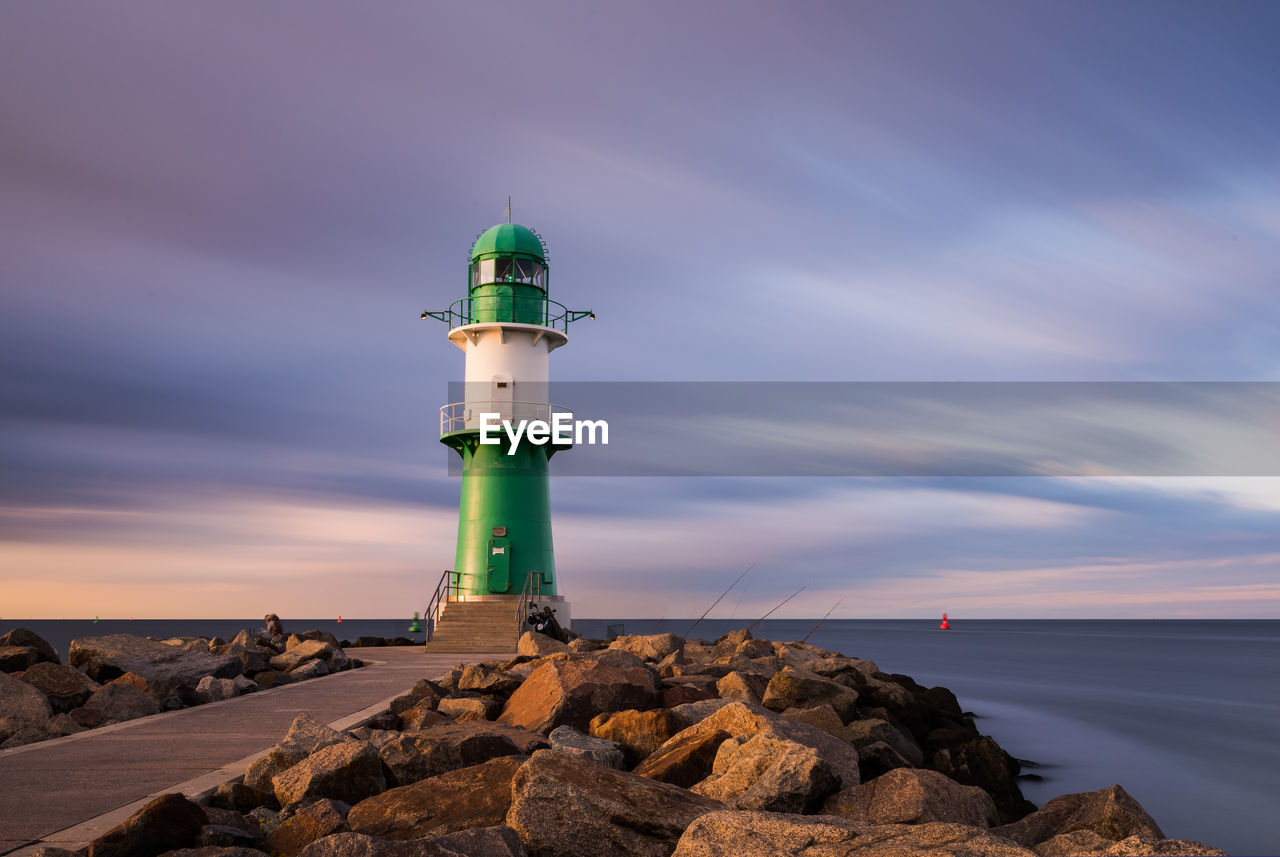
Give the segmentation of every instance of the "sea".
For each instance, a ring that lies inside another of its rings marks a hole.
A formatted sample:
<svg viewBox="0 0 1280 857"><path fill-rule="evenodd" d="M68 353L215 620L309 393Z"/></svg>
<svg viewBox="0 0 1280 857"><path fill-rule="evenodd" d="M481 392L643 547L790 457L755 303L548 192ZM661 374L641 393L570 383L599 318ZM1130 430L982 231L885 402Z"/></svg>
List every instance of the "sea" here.
<svg viewBox="0 0 1280 857"><path fill-rule="evenodd" d="M1026 764L1021 789L1037 806L1060 794L1095 790L1119 783L1147 809L1169 837L1198 840L1238 855L1280 855L1280 649L1280 620L966 620L956 617L944 632L935 620L765 620L754 627L753 635L775 640L802 640L850 656L872 659L885 672L908 674L925 686L940 685L951 689L982 731ZM160 638L201 635L229 638L242 628L259 629L262 620L0 620L0 632L20 625L39 633L65 656L72 638L128 632ZM628 634L666 632L710 639L747 623L705 618L689 634L693 619L574 619L574 631L603 639L611 626ZM424 638L409 632L406 619L285 619L286 630L322 629L349 641L361 636Z"/></svg>

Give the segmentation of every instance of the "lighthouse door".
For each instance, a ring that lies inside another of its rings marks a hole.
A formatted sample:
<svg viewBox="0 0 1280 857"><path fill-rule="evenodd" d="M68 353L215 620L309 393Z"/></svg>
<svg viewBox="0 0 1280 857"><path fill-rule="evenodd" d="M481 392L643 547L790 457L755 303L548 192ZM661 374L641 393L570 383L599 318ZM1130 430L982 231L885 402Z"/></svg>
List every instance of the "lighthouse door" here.
<svg viewBox="0 0 1280 857"><path fill-rule="evenodd" d="M504 593L510 590L510 562L511 546L507 538L493 537L488 541L488 577L487 586L489 591L495 593Z"/></svg>

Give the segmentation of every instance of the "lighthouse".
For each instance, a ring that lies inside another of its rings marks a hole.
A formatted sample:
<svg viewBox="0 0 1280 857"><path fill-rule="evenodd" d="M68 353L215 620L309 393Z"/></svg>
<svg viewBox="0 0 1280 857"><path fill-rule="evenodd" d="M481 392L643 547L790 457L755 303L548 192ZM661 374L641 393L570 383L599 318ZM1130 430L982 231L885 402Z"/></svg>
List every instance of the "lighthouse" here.
<svg viewBox="0 0 1280 857"><path fill-rule="evenodd" d="M470 251L465 295L445 310L421 314L448 324L448 340L465 353L463 399L442 406L438 438L461 458L461 490L457 542L453 569L444 574L426 614L435 631L427 648L439 651L495 651L512 647L517 636L517 609L532 600L555 608L561 625L568 628L572 610L560 591L553 549L548 476L550 458L572 446L571 438L524 435L517 440L496 426L551 424L569 411L549 401L550 354L567 343L569 324L594 315L589 311L574 311L550 298L548 253L544 240L530 228L509 222L496 225L480 234Z"/></svg>

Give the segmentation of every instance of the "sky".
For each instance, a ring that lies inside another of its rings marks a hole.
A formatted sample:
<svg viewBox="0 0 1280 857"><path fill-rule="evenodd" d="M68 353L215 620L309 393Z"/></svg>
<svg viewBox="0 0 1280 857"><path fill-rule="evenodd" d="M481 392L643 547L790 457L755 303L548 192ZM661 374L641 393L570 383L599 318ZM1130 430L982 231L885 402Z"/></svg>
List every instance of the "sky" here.
<svg viewBox="0 0 1280 857"><path fill-rule="evenodd" d="M739 2L611 4L258 2L83 4L55 1L4 5L0 28L0 617L397 617L421 608L454 552L459 484L437 439L438 411L463 366L442 325L418 317L465 295L467 254L476 234L511 214L547 239L553 299L595 312L551 358L554 378L587 382L1272 382L1280 376L1280 94L1280 7L1268 2ZM1260 475L872 476L553 476L551 488L559 584L579 618L695 617L748 566L756 567L719 611L758 616L808 582L777 616L839 617L1274 618L1280 605L1280 480Z"/></svg>

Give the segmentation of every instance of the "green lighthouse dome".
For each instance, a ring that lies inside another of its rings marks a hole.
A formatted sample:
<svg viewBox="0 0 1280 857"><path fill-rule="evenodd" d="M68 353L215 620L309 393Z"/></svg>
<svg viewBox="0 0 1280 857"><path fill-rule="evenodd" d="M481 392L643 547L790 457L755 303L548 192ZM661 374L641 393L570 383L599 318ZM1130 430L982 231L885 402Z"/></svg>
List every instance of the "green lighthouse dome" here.
<svg viewBox="0 0 1280 857"><path fill-rule="evenodd" d="M473 262L483 258L498 255L518 255L531 257L540 261L545 265L545 253L541 239L529 228L519 224L503 223L491 227L479 236L471 250L471 258Z"/></svg>

